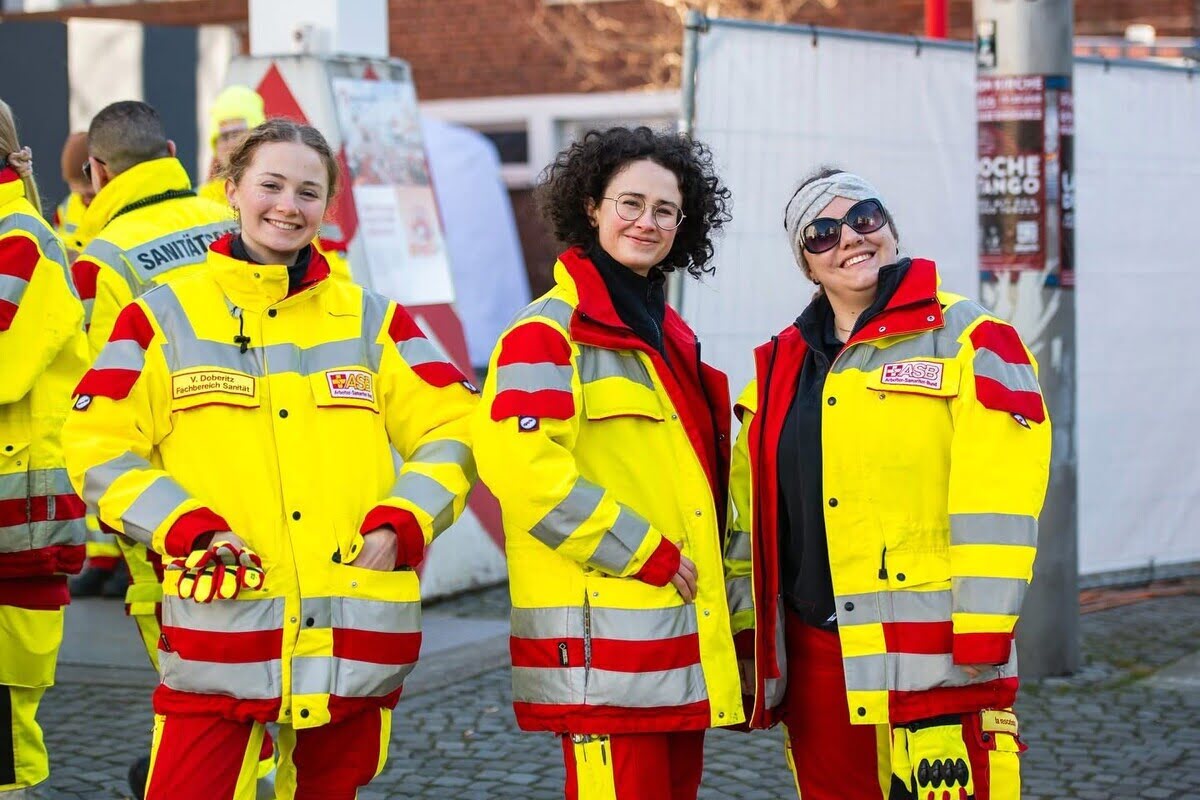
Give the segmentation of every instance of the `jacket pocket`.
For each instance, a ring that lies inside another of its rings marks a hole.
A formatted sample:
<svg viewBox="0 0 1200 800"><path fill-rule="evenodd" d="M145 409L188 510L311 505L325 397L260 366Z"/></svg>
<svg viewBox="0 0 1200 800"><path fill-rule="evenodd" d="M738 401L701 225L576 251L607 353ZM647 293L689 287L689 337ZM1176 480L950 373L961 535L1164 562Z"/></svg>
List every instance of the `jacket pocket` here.
<svg viewBox="0 0 1200 800"><path fill-rule="evenodd" d="M637 417L656 422L664 421L665 415L661 401L654 389L634 382L617 378L611 378L582 384L582 391L584 412L587 419L594 422L623 417Z"/></svg>
<svg viewBox="0 0 1200 800"><path fill-rule="evenodd" d="M866 385L869 390L921 395L929 397L950 398L958 395L961 370L957 362L951 359L940 359L931 357L902 360L887 363L867 376Z"/></svg>
<svg viewBox="0 0 1200 800"><path fill-rule="evenodd" d="M248 374L225 369L192 369L171 374L171 412L177 412L210 405L218 405L245 408L258 408L261 404L261 380Z"/></svg>
<svg viewBox="0 0 1200 800"><path fill-rule="evenodd" d="M898 549L888 549L885 556L889 589L905 589L919 586L923 589L936 589L935 584L943 584L947 590L950 586L950 563L948 550L913 551Z"/></svg>
<svg viewBox="0 0 1200 800"><path fill-rule="evenodd" d="M375 373L360 366L348 366L316 372L309 377L315 403L318 408L356 408L379 412L378 386L378 377Z"/></svg>
<svg viewBox="0 0 1200 800"><path fill-rule="evenodd" d="M0 507L10 512L2 515L8 519L1 525L8 531L0 540L0 553L18 552L30 549L32 545L31 530L29 523L30 502L29 441L0 441Z"/></svg>
<svg viewBox="0 0 1200 800"><path fill-rule="evenodd" d="M384 572L335 563L332 576L333 592L331 599L332 656L332 677L331 694L347 698L383 697L399 689L418 661L422 637L419 579L413 570Z"/></svg>

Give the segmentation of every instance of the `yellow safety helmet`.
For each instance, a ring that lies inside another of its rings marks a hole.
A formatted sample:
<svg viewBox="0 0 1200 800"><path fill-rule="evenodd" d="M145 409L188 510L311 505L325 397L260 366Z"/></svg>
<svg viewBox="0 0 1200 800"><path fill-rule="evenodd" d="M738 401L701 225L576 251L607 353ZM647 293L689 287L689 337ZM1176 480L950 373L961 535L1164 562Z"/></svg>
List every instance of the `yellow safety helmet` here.
<svg viewBox="0 0 1200 800"><path fill-rule="evenodd" d="M234 85L226 88L218 95L210 109L210 145L215 147L216 141L219 135L221 123L239 119L244 120L249 128L253 128L265 121L264 102L262 98L256 91L245 86Z"/></svg>

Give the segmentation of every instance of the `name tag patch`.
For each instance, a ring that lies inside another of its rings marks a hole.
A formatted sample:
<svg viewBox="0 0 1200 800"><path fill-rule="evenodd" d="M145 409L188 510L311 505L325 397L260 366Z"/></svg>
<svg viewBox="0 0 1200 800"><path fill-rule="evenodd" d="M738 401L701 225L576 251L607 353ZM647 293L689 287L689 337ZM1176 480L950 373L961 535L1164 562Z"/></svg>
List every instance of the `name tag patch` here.
<svg viewBox="0 0 1200 800"><path fill-rule="evenodd" d="M331 397L337 399L353 399L374 402L373 376L370 372L358 370L337 370L326 372L326 378Z"/></svg>
<svg viewBox="0 0 1200 800"><path fill-rule="evenodd" d="M932 389L941 389L943 384L944 364L939 362L923 361L888 362L882 367L881 383L887 385L901 385L922 387Z"/></svg>
<svg viewBox="0 0 1200 800"><path fill-rule="evenodd" d="M175 399L211 393L223 393L251 397L255 395L255 378L247 374L224 370L197 370L172 375L172 392Z"/></svg>

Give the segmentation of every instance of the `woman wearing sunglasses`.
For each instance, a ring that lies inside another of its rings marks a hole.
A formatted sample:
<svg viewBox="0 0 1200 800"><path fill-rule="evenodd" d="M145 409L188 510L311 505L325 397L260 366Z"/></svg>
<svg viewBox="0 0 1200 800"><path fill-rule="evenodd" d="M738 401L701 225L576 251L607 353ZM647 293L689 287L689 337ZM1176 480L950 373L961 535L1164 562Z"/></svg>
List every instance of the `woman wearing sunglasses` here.
<svg viewBox="0 0 1200 800"><path fill-rule="evenodd" d="M727 221L728 192L713 174L709 149L679 134L617 128L589 133L558 156L538 190L543 210L558 239L571 245L555 266L556 287L519 313L494 353L473 430L479 473L503 506L510 585L514 709L524 730L552 731L560 736L566 767L568 800L695 800L700 783L705 729L742 722L742 707L724 588L720 539L725 520L730 410L726 376L702 363L697 338L663 298L664 272L711 273L712 233Z"/></svg>
<svg viewBox="0 0 1200 800"><path fill-rule="evenodd" d="M728 591L745 692L753 698L751 726L787 725L789 762L804 800L1013 799L1020 797L1017 753L1023 749L1012 707L1018 687L1012 633L1032 571L1037 525L1048 476L1050 425L1036 379L1036 363L1013 329L970 300L940 290L934 263L900 256L896 226L877 190L857 175L826 167L805 180L785 207L784 224L797 264L819 290L794 323L755 352L756 376L737 403L742 425L735 448L731 487L736 519L726 545Z"/></svg>

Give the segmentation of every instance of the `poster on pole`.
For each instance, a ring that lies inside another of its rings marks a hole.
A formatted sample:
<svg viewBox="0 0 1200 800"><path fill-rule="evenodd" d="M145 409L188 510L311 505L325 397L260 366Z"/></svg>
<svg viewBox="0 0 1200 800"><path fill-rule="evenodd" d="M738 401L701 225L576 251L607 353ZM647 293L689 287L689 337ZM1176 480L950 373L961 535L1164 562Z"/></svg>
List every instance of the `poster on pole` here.
<svg viewBox="0 0 1200 800"><path fill-rule="evenodd" d="M454 298L446 247L422 138L415 93L411 83L336 77L332 82L335 105L343 135L352 193L367 261L376 290L406 305L452 304Z"/></svg>
<svg viewBox="0 0 1200 800"><path fill-rule="evenodd" d="M977 190L981 270L992 272L1043 270L1045 263L1045 213L1046 191L1043 172L1045 121L1045 88L1042 76L1002 77L980 77L977 83L977 108L978 130Z"/></svg>

